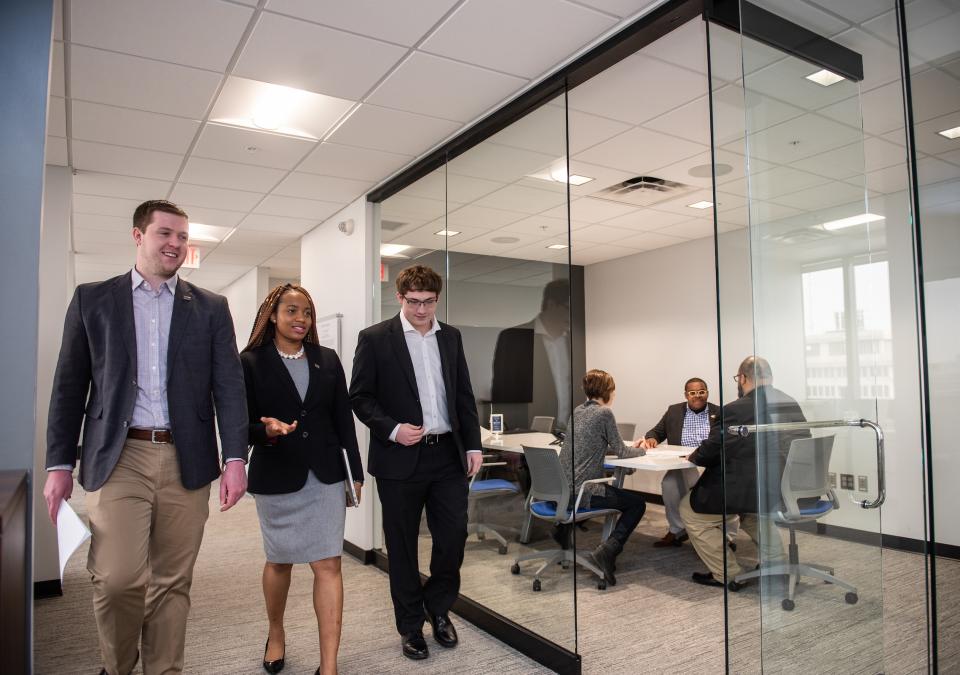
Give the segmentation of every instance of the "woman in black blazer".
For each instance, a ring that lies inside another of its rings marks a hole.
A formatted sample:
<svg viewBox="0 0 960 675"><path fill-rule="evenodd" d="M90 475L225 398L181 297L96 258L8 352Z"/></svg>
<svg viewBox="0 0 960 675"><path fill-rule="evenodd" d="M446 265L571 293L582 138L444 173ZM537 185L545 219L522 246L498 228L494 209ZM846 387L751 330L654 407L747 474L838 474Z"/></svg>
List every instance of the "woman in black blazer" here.
<svg viewBox="0 0 960 675"><path fill-rule="evenodd" d="M262 303L249 342L240 357L245 375L249 423L249 440L253 447L249 469L249 492L255 496L266 558L262 581L269 628L262 665L268 673L278 673L284 666L285 648L283 618L293 563L309 563L314 574L313 601L318 621L321 661L317 674L335 674L342 619L343 594L340 558L342 551L346 501L349 497L343 449L348 457L358 499L364 479L344 372L336 352L318 344L312 299L304 288L288 284L275 288Z"/></svg>

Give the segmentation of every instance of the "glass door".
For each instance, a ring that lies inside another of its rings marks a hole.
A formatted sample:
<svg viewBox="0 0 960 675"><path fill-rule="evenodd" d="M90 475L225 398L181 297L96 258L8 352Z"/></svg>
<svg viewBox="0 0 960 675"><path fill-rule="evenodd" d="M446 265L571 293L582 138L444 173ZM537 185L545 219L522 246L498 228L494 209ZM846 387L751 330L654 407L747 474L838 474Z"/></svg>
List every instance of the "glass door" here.
<svg viewBox="0 0 960 675"><path fill-rule="evenodd" d="M906 156L895 130L883 137L865 131L865 92L899 83L898 62L875 50L871 36L853 25L862 18L835 8L833 18L807 2L790 5L790 21L753 3L717 2L708 33L710 73L719 326L724 409L724 492L729 546L724 548L727 624L727 666L729 672L902 672L927 663L921 413L914 272L907 201L872 171L882 153L888 175L907 171ZM893 620L915 637L913 641L883 639ZM881 507L890 494L898 505L887 520ZM896 120L896 95L884 115ZM918 546L902 544L912 533Z"/></svg>

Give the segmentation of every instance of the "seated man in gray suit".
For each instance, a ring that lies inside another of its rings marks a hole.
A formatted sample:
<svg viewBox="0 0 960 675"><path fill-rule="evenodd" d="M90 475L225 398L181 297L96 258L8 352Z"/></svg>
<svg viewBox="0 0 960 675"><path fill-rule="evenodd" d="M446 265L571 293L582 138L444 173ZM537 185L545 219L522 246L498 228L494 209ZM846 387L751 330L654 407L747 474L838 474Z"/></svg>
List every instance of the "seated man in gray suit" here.
<svg viewBox="0 0 960 675"><path fill-rule="evenodd" d="M132 271L105 281L79 285L68 308L50 404L44 497L54 524L61 501L71 496L78 441L83 427L79 480L84 489L92 538L87 566L93 582L94 609L104 667L101 673L128 675L142 653L144 673L181 673L192 575L208 513L210 483L220 476L220 511L231 508L246 490L247 413L243 373L236 347L233 324L226 299L177 278L187 252L189 234L187 214L171 202L156 199L142 204L134 211L132 237L136 245L136 264ZM224 463L222 475L214 422L215 407Z"/></svg>
<svg viewBox="0 0 960 675"><path fill-rule="evenodd" d="M647 432L644 439L635 442L633 447L654 448L665 440L671 445L696 447L708 437L713 427L719 424L719 406L708 402L709 389L703 378L690 378L684 385L685 401L669 406L657 425ZM669 529L663 538L654 543L654 547L680 546L688 537L679 514L679 505L682 498L700 477L696 468L668 470L662 480L662 495Z"/></svg>

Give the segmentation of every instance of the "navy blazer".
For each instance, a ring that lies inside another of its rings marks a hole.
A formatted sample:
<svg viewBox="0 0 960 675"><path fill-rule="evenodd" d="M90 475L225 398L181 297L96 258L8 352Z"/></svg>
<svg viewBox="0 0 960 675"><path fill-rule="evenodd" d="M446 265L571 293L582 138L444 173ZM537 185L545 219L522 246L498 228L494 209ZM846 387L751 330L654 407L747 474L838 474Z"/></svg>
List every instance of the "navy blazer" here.
<svg viewBox="0 0 960 675"><path fill-rule="evenodd" d="M350 396L355 414L370 430L368 471L377 478L404 480L412 475L418 462L420 445L406 446L389 440L389 435L400 422L422 425L423 417L413 365L406 342L401 321L398 315L360 332L354 359L350 390ZM443 374L449 419L465 474L467 469L466 450L481 450L481 444L478 415L460 334L453 326L440 322L440 330L436 333Z"/></svg>
<svg viewBox="0 0 960 675"><path fill-rule="evenodd" d="M304 342L305 356L309 364L309 382L305 398L301 399L295 384L272 341L241 354L246 386L249 423L249 440L253 447L250 464L248 491L255 494L279 494L295 492L305 486L309 470L323 483L331 484L346 480L342 449L347 449L352 475L355 481L363 482L364 477L343 369L335 350ZM293 433L268 441L261 417L272 417L287 423L297 421L298 425Z"/></svg>
<svg viewBox="0 0 960 675"><path fill-rule="evenodd" d="M108 479L122 452L137 396L137 351L130 272L112 279L78 286L67 310L60 353L54 379L47 432L47 466L75 464L82 425L83 433L79 480L86 491L98 490ZM174 297L167 353L167 396L171 429L179 460L181 482L187 490L203 487L221 475L214 420L215 408L224 458L246 459L247 421L242 369L238 358L233 324L226 298L179 279Z"/></svg>
<svg viewBox="0 0 960 675"><path fill-rule="evenodd" d="M656 426L645 433L645 438L655 438L659 444L666 440L669 445L681 445L683 426L687 405L686 401L670 405ZM707 408L709 412L710 427L711 431L719 422L720 407L715 404L707 402Z"/></svg>

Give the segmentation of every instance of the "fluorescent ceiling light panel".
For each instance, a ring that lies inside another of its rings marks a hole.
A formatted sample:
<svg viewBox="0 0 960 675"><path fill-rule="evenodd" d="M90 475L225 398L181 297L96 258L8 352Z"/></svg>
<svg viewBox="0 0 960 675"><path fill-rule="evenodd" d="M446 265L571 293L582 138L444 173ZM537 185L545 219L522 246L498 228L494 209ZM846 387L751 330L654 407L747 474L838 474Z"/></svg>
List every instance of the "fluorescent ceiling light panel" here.
<svg viewBox="0 0 960 675"><path fill-rule="evenodd" d="M568 245L566 244L555 243L555 244L548 245L546 248L556 250L562 250L568 248Z"/></svg>
<svg viewBox="0 0 960 675"><path fill-rule="evenodd" d="M690 208L699 209L704 210L702 209L707 209L713 207L713 203L709 201L698 201L698 202L691 204L686 205Z"/></svg>
<svg viewBox="0 0 960 675"><path fill-rule="evenodd" d="M824 230L832 231L883 220L886 219L882 216L869 213L865 213L854 216L826 222L822 224Z"/></svg>
<svg viewBox="0 0 960 675"><path fill-rule="evenodd" d="M227 81L211 113L210 120L217 123L314 140L322 139L354 104L354 102L299 89L231 76Z"/></svg>
<svg viewBox="0 0 960 675"><path fill-rule="evenodd" d="M435 232L435 235L444 236L455 236L460 234L460 231L446 230L442 230Z"/></svg>
<svg viewBox="0 0 960 675"><path fill-rule="evenodd" d="M565 158L553 163L549 169L535 174L531 174L526 177L528 177L551 182L566 183L576 186L582 185L595 179L593 178L574 174L570 174L568 182Z"/></svg>
<svg viewBox="0 0 960 675"><path fill-rule="evenodd" d="M410 245L394 244L382 244L380 248L380 255L386 257L406 257L399 255L404 251L410 248Z"/></svg>
<svg viewBox="0 0 960 675"><path fill-rule="evenodd" d="M199 223L189 222L189 239L191 243L201 242L216 243L224 241L226 237L232 234L233 228L214 226Z"/></svg>
<svg viewBox="0 0 960 675"><path fill-rule="evenodd" d="M949 139L957 139L960 135L960 126L958 126L953 128L940 131L938 133L943 136Z"/></svg>
<svg viewBox="0 0 960 675"><path fill-rule="evenodd" d="M823 86L830 86L845 79L845 78L828 70L824 69L809 75L804 78Z"/></svg>

